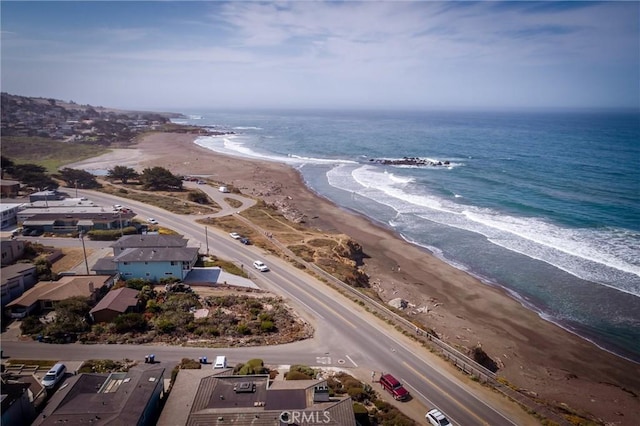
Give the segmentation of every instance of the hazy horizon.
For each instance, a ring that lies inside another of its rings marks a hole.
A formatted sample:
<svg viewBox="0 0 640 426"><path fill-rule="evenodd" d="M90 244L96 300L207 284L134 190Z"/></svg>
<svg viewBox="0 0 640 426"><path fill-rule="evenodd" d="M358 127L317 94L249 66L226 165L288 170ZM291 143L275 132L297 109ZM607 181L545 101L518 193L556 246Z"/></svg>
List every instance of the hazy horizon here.
<svg viewBox="0 0 640 426"><path fill-rule="evenodd" d="M125 109L183 111L239 109L454 110L640 109L640 3L634 2L150 2L1 2L2 44L1 91L19 95L72 100L77 103Z"/></svg>

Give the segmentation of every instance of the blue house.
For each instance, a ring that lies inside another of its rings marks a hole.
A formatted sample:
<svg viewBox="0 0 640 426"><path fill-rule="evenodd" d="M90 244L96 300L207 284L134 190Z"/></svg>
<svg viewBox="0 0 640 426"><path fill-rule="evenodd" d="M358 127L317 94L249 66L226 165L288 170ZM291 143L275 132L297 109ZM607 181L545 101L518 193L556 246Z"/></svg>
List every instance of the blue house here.
<svg viewBox="0 0 640 426"><path fill-rule="evenodd" d="M193 267L198 259L198 247L168 248L157 248L129 248L116 255L113 260L117 265L118 270L122 278L126 280L133 278L139 278L148 280L153 282L157 282L161 279L171 277L183 280Z"/></svg>

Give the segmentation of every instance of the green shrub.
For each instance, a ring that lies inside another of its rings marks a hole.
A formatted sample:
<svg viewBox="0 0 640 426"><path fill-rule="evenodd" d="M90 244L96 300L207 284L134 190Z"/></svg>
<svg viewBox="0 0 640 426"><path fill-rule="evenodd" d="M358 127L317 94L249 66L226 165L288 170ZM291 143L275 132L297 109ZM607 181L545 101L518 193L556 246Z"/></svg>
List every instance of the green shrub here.
<svg viewBox="0 0 640 426"><path fill-rule="evenodd" d="M26 316L22 321L20 327L21 333L25 335L34 335L41 334L45 326L42 324L37 316Z"/></svg>
<svg viewBox="0 0 640 426"><path fill-rule="evenodd" d="M272 332L276 330L275 324L271 321L262 321L260 326L262 331L265 332Z"/></svg>
<svg viewBox="0 0 640 426"><path fill-rule="evenodd" d="M169 319L165 318L161 318L156 321L156 322L155 326L159 332L165 334L169 334L176 330L177 327L175 323L174 323Z"/></svg>
<svg viewBox="0 0 640 426"><path fill-rule="evenodd" d="M307 377L305 378L307 379L312 379L316 376L317 372L312 368L308 366L304 365L292 365L289 370L289 373L299 373ZM287 379L289 379L289 375L287 375ZM295 380L299 380L301 379L297 379Z"/></svg>
<svg viewBox="0 0 640 426"><path fill-rule="evenodd" d="M297 371L290 371L286 373L285 378L287 380L309 380L313 378L301 372Z"/></svg>
<svg viewBox="0 0 640 426"><path fill-rule="evenodd" d="M201 363L200 362L193 359L185 358L183 358L180 363L179 366L180 369L201 369L202 367Z"/></svg>
<svg viewBox="0 0 640 426"><path fill-rule="evenodd" d="M115 331L118 333L123 333L132 331L135 332L142 332L146 330L147 326L147 322L143 315L138 313L125 313L127 314L122 314L116 317L114 321Z"/></svg>
<svg viewBox="0 0 640 426"><path fill-rule="evenodd" d="M251 334L251 330L248 326L247 324L242 323L237 325L236 330L240 335L247 335Z"/></svg>

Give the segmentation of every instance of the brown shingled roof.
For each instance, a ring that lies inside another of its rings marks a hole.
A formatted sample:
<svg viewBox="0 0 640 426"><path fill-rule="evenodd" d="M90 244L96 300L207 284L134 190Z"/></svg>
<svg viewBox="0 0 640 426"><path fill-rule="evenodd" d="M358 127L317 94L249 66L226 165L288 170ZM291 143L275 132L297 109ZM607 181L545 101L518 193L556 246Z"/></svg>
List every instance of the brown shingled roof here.
<svg viewBox="0 0 640 426"><path fill-rule="evenodd" d="M91 313L107 309L117 312L124 313L129 307L136 306L138 302L138 291L130 288L123 287L109 292L104 297L90 312Z"/></svg>

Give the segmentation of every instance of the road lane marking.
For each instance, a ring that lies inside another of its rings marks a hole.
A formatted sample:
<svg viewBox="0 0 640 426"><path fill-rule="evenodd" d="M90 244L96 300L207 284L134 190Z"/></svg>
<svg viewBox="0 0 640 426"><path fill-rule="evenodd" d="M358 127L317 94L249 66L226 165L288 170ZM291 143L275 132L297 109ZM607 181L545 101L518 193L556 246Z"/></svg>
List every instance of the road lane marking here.
<svg viewBox="0 0 640 426"><path fill-rule="evenodd" d="M304 287L300 285L296 286L296 283L291 280L285 278L278 274L282 279L288 282L297 287L297 289L305 294L311 299L317 301L315 302L324 307L327 311L331 312L334 316L339 318L346 324L350 326L356 330L358 326L349 321L343 316L333 309L326 304L317 297L313 295L306 291ZM299 281L306 285L304 281L299 279Z"/></svg>
<svg viewBox="0 0 640 426"><path fill-rule="evenodd" d="M472 411L464 404L459 401L450 394L437 385L432 381L420 372L411 366L407 362L403 362L404 365L411 370L418 376L435 388L441 393L445 395L449 399L477 420L478 420L479 424L489 426L489 423L487 423L476 414Z"/></svg>
<svg viewBox="0 0 640 426"><path fill-rule="evenodd" d="M345 356L355 367L359 367L358 366L349 355L345 355Z"/></svg>

